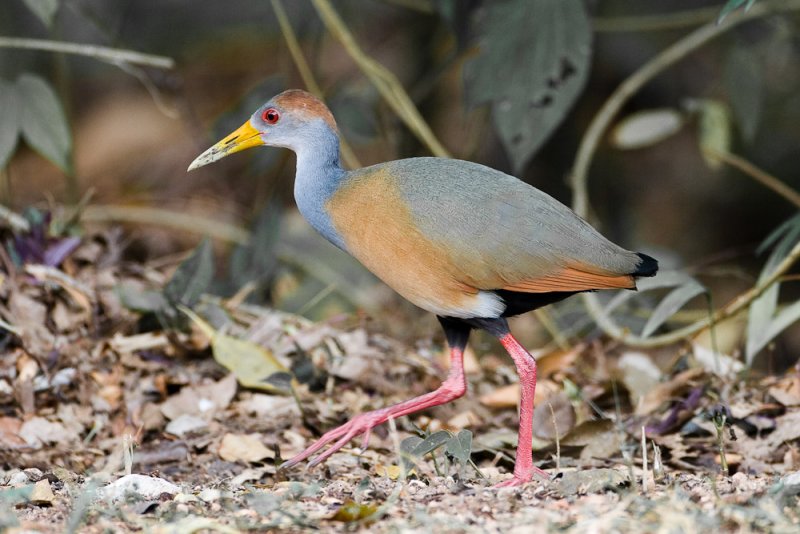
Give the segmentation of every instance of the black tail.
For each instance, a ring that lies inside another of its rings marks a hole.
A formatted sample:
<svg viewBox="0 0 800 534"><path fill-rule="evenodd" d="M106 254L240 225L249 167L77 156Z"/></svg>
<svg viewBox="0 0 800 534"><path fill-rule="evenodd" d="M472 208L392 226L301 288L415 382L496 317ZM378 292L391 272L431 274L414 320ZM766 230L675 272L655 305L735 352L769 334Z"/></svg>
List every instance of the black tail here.
<svg viewBox="0 0 800 534"><path fill-rule="evenodd" d="M643 253L637 253L637 255L641 260L632 275L638 277L652 277L658 272L658 261L655 259Z"/></svg>

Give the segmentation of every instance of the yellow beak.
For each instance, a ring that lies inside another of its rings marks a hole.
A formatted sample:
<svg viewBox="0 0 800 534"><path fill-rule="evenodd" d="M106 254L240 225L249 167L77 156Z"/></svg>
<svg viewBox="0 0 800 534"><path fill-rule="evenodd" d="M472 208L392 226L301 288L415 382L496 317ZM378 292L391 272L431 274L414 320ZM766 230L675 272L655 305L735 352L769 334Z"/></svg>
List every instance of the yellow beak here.
<svg viewBox="0 0 800 534"><path fill-rule="evenodd" d="M265 144L261 138L261 133L257 130L247 121L242 126L214 145L197 157L188 167L187 172L208 164L234 153L256 146L261 146Z"/></svg>

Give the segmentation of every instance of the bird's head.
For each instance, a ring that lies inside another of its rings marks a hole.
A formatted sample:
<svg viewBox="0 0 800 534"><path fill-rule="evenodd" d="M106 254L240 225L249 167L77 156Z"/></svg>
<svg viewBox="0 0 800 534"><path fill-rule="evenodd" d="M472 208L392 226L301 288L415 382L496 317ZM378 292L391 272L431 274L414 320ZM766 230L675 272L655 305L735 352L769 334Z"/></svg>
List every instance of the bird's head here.
<svg viewBox="0 0 800 534"><path fill-rule="evenodd" d="M337 135L337 128L333 116L325 104L310 93L300 90L287 90L274 97L261 107L239 128L198 156L189 166L189 171L213 162L231 154L253 147L262 145L283 147L291 149L297 153L306 148L315 147L324 136Z"/></svg>

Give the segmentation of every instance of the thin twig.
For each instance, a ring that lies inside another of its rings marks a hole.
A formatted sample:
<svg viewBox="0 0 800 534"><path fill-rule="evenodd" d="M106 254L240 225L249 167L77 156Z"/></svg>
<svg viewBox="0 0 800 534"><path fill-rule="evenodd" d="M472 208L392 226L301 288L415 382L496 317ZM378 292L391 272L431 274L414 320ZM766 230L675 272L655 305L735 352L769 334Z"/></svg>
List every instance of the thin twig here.
<svg viewBox="0 0 800 534"><path fill-rule="evenodd" d="M587 184L589 167L601 140L612 121L627 101L652 79L709 41L745 22L778 12L800 10L800 0L775 0L759 2L749 12L740 12L730 17L722 24L711 23L704 25L672 45L642 66L621 84L606 101L594 118L582 139L570 178L573 189L573 208L577 214L585 218L590 211ZM726 307L705 318L683 328L658 337L644 338L630 334L610 318L604 311L596 295L587 293L583 297L586 308L598 326L613 338L633 346L646 347L661 346L679 341L700 331L744 309L785 273L800 256L800 244L797 245L768 279L742 294Z"/></svg>
<svg viewBox="0 0 800 534"><path fill-rule="evenodd" d="M273 10L275 14L288 48L290 54L307 89L313 94L322 100L324 96L323 92L316 80L303 54L296 35L291 25L282 3L281 0L271 0ZM342 156L347 166L353 169L361 168L361 164L352 149L344 138L340 134L340 145Z"/></svg>
<svg viewBox="0 0 800 534"><path fill-rule="evenodd" d="M337 13L328 0L311 0L313 4L329 32L340 42L365 75L369 79L396 114L403 120L412 132L435 156L444 157L450 157L449 153L438 140L425 121L395 75L382 65L364 53L356 42L352 34Z"/></svg>
<svg viewBox="0 0 800 534"><path fill-rule="evenodd" d="M561 451L560 446L560 437L556 418L553 407L551 402L547 402L550 411L552 424L553 424L555 438L556 452L556 471L559 472L561 471L560 460Z"/></svg>
<svg viewBox="0 0 800 534"><path fill-rule="evenodd" d="M720 11L720 7L711 7L707 8L695 9L668 13L626 16L592 17L592 25L595 32L643 32L680 29L707 23L711 21L716 21Z"/></svg>
<svg viewBox="0 0 800 534"><path fill-rule="evenodd" d="M539 308L533 311L535 315L544 329L549 333L556 344L561 350L568 350L570 346L568 339L561 331L549 312L543 308Z"/></svg>
<svg viewBox="0 0 800 534"><path fill-rule="evenodd" d="M800 257L800 244L798 242L790 252L776 267L772 274L754 287L742 293L727 305L705 318L679 329L657 337L643 338L632 334L609 319L598 299L584 299L587 307L599 326L611 337L631 346L642 347L653 347L666 345L680 341L726 319L735 315L747 307L774 283L778 282Z"/></svg>
<svg viewBox="0 0 800 534"><path fill-rule="evenodd" d="M30 229L30 224L28 220L5 206L0 205L0 221L7 224L14 232L28 232Z"/></svg>
<svg viewBox="0 0 800 534"><path fill-rule="evenodd" d="M642 461L642 488L643 494L647 494L649 490L648 485L648 467L647 454L646 437L645 426L641 426L641 439Z"/></svg>
<svg viewBox="0 0 800 534"><path fill-rule="evenodd" d="M0 48L6 48L27 49L54 52L86 56L114 64L124 63L166 69L171 69L175 67L175 62L172 58L142 53L130 50L118 49L101 46L49 40L9 37L0 36Z"/></svg>
<svg viewBox="0 0 800 534"><path fill-rule="evenodd" d="M586 217L589 211L587 184L588 170L599 143L611 122L627 101L645 85L659 74L709 41L747 21L781 11L800 10L800 0L776 0L769 2L765 1L757 4L748 12L742 12L727 18L725 23L719 25L712 23L703 26L678 41L647 62L622 83L606 101L591 123L581 142L570 179L573 189L573 208L581 217Z"/></svg>
<svg viewBox="0 0 800 534"><path fill-rule="evenodd" d="M703 147L702 150L713 158L716 158L730 166L735 168L784 198L791 203L800 208L800 193L793 189L777 178L764 171L745 159L732 153L721 151L708 147Z"/></svg>

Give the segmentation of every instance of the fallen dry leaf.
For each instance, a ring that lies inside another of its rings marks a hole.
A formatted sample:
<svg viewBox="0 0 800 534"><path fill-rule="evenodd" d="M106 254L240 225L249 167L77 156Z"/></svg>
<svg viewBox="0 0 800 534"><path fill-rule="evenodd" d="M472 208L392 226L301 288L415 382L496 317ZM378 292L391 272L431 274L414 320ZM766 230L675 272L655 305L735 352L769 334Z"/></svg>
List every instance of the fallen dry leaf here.
<svg viewBox="0 0 800 534"><path fill-rule="evenodd" d="M466 410L452 417L448 420L446 425L448 429L456 431L475 426L481 424L481 418L477 416L472 410Z"/></svg>
<svg viewBox="0 0 800 534"><path fill-rule="evenodd" d="M744 368L744 363L729 355L715 351L699 343L693 343L692 347L695 360L707 371L716 375L726 377L733 377Z"/></svg>
<svg viewBox="0 0 800 534"><path fill-rule="evenodd" d="M576 416L575 411L567 395L560 390L536 405L533 418L533 430L534 434L537 438L550 441L562 438L572 430L576 422Z"/></svg>
<svg viewBox="0 0 800 534"><path fill-rule="evenodd" d="M168 419L174 419L185 414L202 416L209 418L219 411L228 407L236 392L237 388L236 378L232 373L220 380L207 384L183 387L179 393L168 398L161 406L161 411Z"/></svg>
<svg viewBox="0 0 800 534"><path fill-rule="evenodd" d="M30 495L29 500L32 504L39 506L51 506L55 500L55 496L52 490L49 480L44 478L35 483L33 490Z"/></svg>
<svg viewBox="0 0 800 534"><path fill-rule="evenodd" d="M242 386L273 392L286 392L286 388L282 385L271 383L270 379L279 374L287 374L291 377L287 368L279 362L269 350L252 342L232 337L217 331L209 324L188 308L181 309L211 341L212 351L215 359L218 363L232 372Z"/></svg>
<svg viewBox="0 0 800 534"><path fill-rule="evenodd" d="M27 445L26 440L19 436L19 432L22 426L22 421L16 418L2 416L4 417L0 417L0 443L3 447L12 448L22 447Z"/></svg>
<svg viewBox="0 0 800 534"><path fill-rule="evenodd" d="M690 381L703 375L705 371L700 368L692 368L680 373L668 381L657 385L648 393L642 397L634 412L638 415L647 415L657 410L663 403L673 399L678 390L689 385Z"/></svg>
<svg viewBox="0 0 800 534"><path fill-rule="evenodd" d="M222 440L218 452L219 456L224 460L232 462L244 462L248 463L257 462L267 459L275 459L274 451L266 447L262 442L259 434L240 434L226 433Z"/></svg>
<svg viewBox="0 0 800 534"><path fill-rule="evenodd" d="M184 437L190 434L202 432L208 429L208 422L205 420L197 416L185 413L172 420L166 425L165 432L178 437Z"/></svg>
<svg viewBox="0 0 800 534"><path fill-rule="evenodd" d="M629 351L624 353L618 361L617 366L622 374L622 381L631 394L633 404L636 405L650 392L658 385L662 377L662 372L655 364L650 356L642 352Z"/></svg>
<svg viewBox="0 0 800 534"><path fill-rule="evenodd" d="M768 393L776 400L785 406L800 406L800 376L795 375L782 378L778 383L769 388Z"/></svg>
<svg viewBox="0 0 800 534"><path fill-rule="evenodd" d="M43 445L56 443L65 444L73 442L79 439L77 435L68 431L64 425L60 423L50 421L42 417L33 417L23 423L19 431L19 436L23 438L29 446L40 449Z"/></svg>

